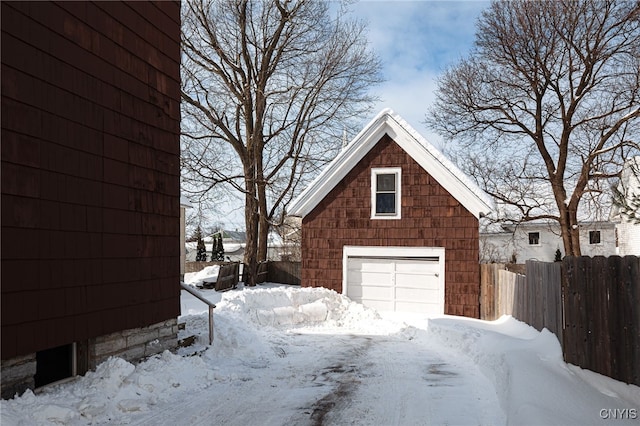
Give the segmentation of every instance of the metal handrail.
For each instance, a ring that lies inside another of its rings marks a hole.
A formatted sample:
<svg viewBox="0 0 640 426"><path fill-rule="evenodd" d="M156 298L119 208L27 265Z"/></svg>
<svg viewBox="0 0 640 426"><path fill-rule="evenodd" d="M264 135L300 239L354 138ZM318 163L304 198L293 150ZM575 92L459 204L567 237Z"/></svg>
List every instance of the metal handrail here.
<svg viewBox="0 0 640 426"><path fill-rule="evenodd" d="M216 305L202 296L190 286L186 285L185 283L181 281L180 284L182 288L191 294L204 303L208 305L209 313L209 345L213 344L214 334L214 329L213 310L216 306Z"/></svg>

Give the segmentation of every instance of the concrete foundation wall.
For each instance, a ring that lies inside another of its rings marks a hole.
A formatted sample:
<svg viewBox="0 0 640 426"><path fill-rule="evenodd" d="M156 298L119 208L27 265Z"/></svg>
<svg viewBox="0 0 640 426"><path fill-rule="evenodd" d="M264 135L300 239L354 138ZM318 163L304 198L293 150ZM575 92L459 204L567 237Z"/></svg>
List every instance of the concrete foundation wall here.
<svg viewBox="0 0 640 426"><path fill-rule="evenodd" d="M89 340L89 368L93 369L102 362L112 356L122 358L130 362L134 362L146 357L160 353L166 350L174 350L177 346L177 342L178 324L176 319L171 319L147 327L120 331Z"/></svg>

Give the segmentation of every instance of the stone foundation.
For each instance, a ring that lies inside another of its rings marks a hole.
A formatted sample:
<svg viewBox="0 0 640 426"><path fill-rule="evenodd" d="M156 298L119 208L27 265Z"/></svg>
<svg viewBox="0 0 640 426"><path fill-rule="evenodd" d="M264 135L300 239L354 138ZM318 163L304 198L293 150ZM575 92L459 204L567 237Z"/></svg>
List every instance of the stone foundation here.
<svg viewBox="0 0 640 426"><path fill-rule="evenodd" d="M174 318L145 327L121 331L89 339L86 354L83 361L81 351L77 351L79 371L84 370L79 366L83 364L93 371L96 366L111 356L122 358L130 362L137 362L152 355L160 353L166 350L175 350L178 345L178 320ZM26 355L7 360L1 360L1 399L13 398L16 394L21 394L28 389L34 389L35 385L34 377L36 373L36 353Z"/></svg>
<svg viewBox="0 0 640 426"><path fill-rule="evenodd" d="M89 369L93 369L102 362L112 356L122 358L130 362L135 362L147 357L160 353L166 350L174 350L177 346L177 339L178 327L177 320L175 318L151 325L147 327L125 330L102 336L89 340Z"/></svg>
<svg viewBox="0 0 640 426"><path fill-rule="evenodd" d="M0 365L1 377L1 395L2 399L7 399L12 398L17 394L22 394L25 390L34 388L35 384L34 377L36 373L36 354L32 353L23 356L7 360L2 360Z"/></svg>

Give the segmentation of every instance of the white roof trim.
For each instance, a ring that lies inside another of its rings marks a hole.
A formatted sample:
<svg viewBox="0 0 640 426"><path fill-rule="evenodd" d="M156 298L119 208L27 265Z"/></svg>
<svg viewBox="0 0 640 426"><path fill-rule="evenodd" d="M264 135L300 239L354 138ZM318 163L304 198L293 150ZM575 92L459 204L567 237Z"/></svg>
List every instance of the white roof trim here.
<svg viewBox="0 0 640 426"><path fill-rule="evenodd" d="M390 109L384 109L355 137L302 193L295 199L289 207L289 215L304 217L314 209L328 194L358 163L377 143L386 133L410 156L457 200L477 218L490 212L493 208L493 202L483 191L405 121Z"/></svg>

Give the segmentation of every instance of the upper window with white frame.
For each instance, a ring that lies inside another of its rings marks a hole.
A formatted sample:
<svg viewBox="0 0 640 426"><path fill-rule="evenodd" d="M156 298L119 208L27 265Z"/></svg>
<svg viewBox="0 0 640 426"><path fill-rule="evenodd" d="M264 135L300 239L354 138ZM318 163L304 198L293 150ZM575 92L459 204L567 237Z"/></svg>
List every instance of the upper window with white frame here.
<svg viewBox="0 0 640 426"><path fill-rule="evenodd" d="M371 175L371 203L372 207L371 216L372 219L401 219L401 168L373 168Z"/></svg>

